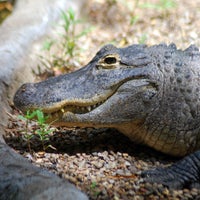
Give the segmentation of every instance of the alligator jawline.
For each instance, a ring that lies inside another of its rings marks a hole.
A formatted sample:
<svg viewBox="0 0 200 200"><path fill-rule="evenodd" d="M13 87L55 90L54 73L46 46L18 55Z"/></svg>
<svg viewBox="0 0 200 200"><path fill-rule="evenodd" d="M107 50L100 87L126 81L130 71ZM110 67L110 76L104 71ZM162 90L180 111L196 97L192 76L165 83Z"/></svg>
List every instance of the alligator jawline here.
<svg viewBox="0 0 200 200"><path fill-rule="evenodd" d="M49 119L53 118L53 119L57 118L61 116L65 113L70 112L74 114L84 114L88 113L92 111L103 104L109 97L104 100L94 104L90 103L92 104L88 104L87 102L87 106L82 105L78 106L80 105L68 105L64 106L60 109L56 111L47 113L46 114L51 118Z"/></svg>

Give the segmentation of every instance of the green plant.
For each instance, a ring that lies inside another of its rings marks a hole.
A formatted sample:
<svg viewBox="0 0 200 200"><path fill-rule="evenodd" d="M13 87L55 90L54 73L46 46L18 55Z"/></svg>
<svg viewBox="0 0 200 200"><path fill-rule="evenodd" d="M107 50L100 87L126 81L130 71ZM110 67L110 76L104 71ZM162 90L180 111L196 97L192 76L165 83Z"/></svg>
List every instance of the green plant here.
<svg viewBox="0 0 200 200"><path fill-rule="evenodd" d="M144 8L148 8L160 10L164 10L173 8L177 5L176 4L174 0L161 0L157 3L145 3L140 5L140 7Z"/></svg>
<svg viewBox="0 0 200 200"><path fill-rule="evenodd" d="M138 20L139 20L139 16L135 15L132 15L130 19L130 25L135 25Z"/></svg>
<svg viewBox="0 0 200 200"><path fill-rule="evenodd" d="M48 141L49 139L49 134L53 132L52 128L51 130L48 124L46 124L46 120L48 119L48 116L44 116L44 114L41 110L37 110L32 112L36 112L37 122L39 126L39 127L35 132L39 137L39 138L42 143L43 149L44 151L46 147L45 146L45 141Z"/></svg>
<svg viewBox="0 0 200 200"><path fill-rule="evenodd" d="M136 9L137 9L139 4L139 0L135 0L130 2L131 1L118 0L118 2L122 5L124 5L126 10L130 17L130 24L131 26L137 24L135 23L139 20L139 16L140 15L136 14Z"/></svg>
<svg viewBox="0 0 200 200"><path fill-rule="evenodd" d="M33 138L33 134L29 132L28 126L29 126L30 121L34 118L35 114L28 110L24 116L22 115L20 115L17 117L21 120L25 121L25 130L24 128L25 134L24 132L23 138L27 143L29 150L30 152L31 150L31 144L30 140Z"/></svg>
<svg viewBox="0 0 200 200"><path fill-rule="evenodd" d="M131 13L130 25L134 25L139 19L139 17L136 13L136 9L137 9L139 4L139 0L135 0L134 3L135 1L133 8L133 12L131 12L132 14Z"/></svg>
<svg viewBox="0 0 200 200"><path fill-rule="evenodd" d="M74 57L75 53L75 47L77 46L77 42L79 38L87 34L91 30L90 28L80 31L80 33L76 33L76 25L82 22L78 19L76 19L74 10L69 8L67 12L62 12L62 17L64 21L64 25L63 25L65 32L63 35L64 40L62 44L64 52L64 56L69 55L70 57Z"/></svg>
<svg viewBox="0 0 200 200"><path fill-rule="evenodd" d="M173 0L161 0L157 3L148 3L140 4L140 7L143 8L148 8L152 9L161 10L163 15L163 17L167 16L169 9L175 8L176 6L176 2Z"/></svg>
<svg viewBox="0 0 200 200"><path fill-rule="evenodd" d="M146 34L142 34L141 37L140 37L138 42L140 43L138 44L144 44L147 40L147 35Z"/></svg>
<svg viewBox="0 0 200 200"><path fill-rule="evenodd" d="M97 183L96 182L92 182L90 186L90 188L95 198L97 198L97 197L100 193L100 191L97 187Z"/></svg>
<svg viewBox="0 0 200 200"><path fill-rule="evenodd" d="M77 31L77 25L81 23L82 22L78 19L76 17L74 10L70 8L70 9L67 10L67 12L62 11L61 16L63 20L63 25L62 25L64 32L60 35L61 37L61 41L57 41L52 39L48 39L43 45L42 49L46 51L48 53L47 57L40 56L41 64L48 68L56 68L63 69L60 71L64 71L67 70L72 67L69 61L78 55L79 49L78 47L79 39L85 35L87 35L91 30L91 28L86 28L78 32ZM53 47L59 51L57 52L51 53L51 51Z"/></svg>
<svg viewBox="0 0 200 200"><path fill-rule="evenodd" d="M54 40L46 40L43 44L42 50L50 51L52 46L53 46L53 43L54 45L56 41Z"/></svg>
<svg viewBox="0 0 200 200"><path fill-rule="evenodd" d="M30 140L33 138L34 134L30 133L28 127L31 120L35 119L37 123L38 127L35 131L34 133L39 137L39 139L42 143L43 150L44 150L48 147L45 142L49 140L49 134L53 132L53 129L50 129L50 127L47 123L46 125L46 121L48 117L49 116L44 116L44 113L40 110L30 111L28 110L24 116L20 115L19 116L20 119L25 121L25 131L24 138L26 142L27 140L29 150L31 151L31 147Z"/></svg>
<svg viewBox="0 0 200 200"><path fill-rule="evenodd" d="M165 18L166 17L169 15L169 10L175 8L177 5L175 1L173 0L161 0L157 3L145 3L140 5L141 8L145 8L154 9L160 11L161 11L161 17Z"/></svg>

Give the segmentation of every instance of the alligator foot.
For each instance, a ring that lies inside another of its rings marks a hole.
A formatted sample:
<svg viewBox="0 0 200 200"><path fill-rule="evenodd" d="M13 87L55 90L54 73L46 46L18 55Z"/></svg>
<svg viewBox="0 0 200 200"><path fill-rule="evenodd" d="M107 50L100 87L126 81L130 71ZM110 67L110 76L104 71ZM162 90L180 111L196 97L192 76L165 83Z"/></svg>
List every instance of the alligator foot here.
<svg viewBox="0 0 200 200"><path fill-rule="evenodd" d="M162 185L166 186L171 189L179 189L188 188L190 189L195 187L196 188L200 188L200 151L198 151L186 157L170 166L166 168L158 168L154 170L150 170L142 172L142 176L146 182L148 182L155 183L153 182L164 184Z"/></svg>

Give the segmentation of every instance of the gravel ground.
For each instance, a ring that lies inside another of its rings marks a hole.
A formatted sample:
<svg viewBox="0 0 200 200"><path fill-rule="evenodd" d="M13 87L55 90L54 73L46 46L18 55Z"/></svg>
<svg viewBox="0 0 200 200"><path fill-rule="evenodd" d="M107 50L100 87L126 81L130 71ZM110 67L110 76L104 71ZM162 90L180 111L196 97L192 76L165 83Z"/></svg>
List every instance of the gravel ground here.
<svg viewBox="0 0 200 200"><path fill-rule="evenodd" d="M46 168L73 183L88 195L90 199L111 199L115 200L138 199L200 199L200 191L196 189L173 190L169 190L161 185L155 184L144 183L140 175L141 171L153 168L159 166L167 166L177 160L177 159L161 154L147 147L141 146L134 143L117 131L109 129L78 129L58 128L50 135L45 143L45 150L39 139L35 135L30 141L31 149L29 149L23 135L24 131L25 123L17 118L18 113L15 109L10 116L10 122L6 130L7 133L5 137L8 144L36 165L42 167ZM104 44L111 42L119 46L123 46L134 43L145 43L149 45L157 44L163 42L168 44L172 42L176 43L179 48L185 48L192 44L200 45L199 37L200 33L199 27L200 23L200 0L183 0L175 1L177 6L167 9L160 8L154 9L150 9L144 8L140 5L148 1L139 1L139 6L133 1L89 0L84 10L88 17L86 24L90 24L94 29L88 35L81 38L78 44L84 51L80 52L78 60L79 65L86 64L100 47ZM28 131L34 131L38 126L32 121L28 127ZM151 3L160 1L152 0ZM131 20L135 20L134 24Z"/></svg>
<svg viewBox="0 0 200 200"><path fill-rule="evenodd" d="M117 131L110 129L94 129L90 128L84 129L73 129L61 128L57 129L47 138L50 140L45 142L46 151L44 151L42 143L36 136L31 139L31 153L23 137L25 122L17 120L16 112L10 120L9 126L6 130L7 133L6 138L7 143L37 166L44 167L75 184L78 188L87 193L90 199L100 199L104 200L111 199L115 200L138 199L200 199L200 191L196 189L188 190L189 189L179 190L169 190L161 185L156 184L144 183L140 175L141 171L160 166L167 166L177 159L161 154L147 147L138 145L134 143ZM37 128L37 126L33 121L29 126L30 131ZM51 147L47 148L49 144Z"/></svg>

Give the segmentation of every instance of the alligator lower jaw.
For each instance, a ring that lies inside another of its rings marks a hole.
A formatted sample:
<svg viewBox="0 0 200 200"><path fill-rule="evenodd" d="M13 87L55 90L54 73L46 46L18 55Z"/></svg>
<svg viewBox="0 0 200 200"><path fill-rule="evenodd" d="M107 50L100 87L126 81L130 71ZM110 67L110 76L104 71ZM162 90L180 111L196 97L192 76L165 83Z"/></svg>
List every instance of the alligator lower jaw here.
<svg viewBox="0 0 200 200"><path fill-rule="evenodd" d="M104 103L102 102L100 102L96 104L93 104L85 106L68 105L63 107L56 111L52 112L46 112L44 110L44 114L45 113L49 116L49 119L58 119L64 115L65 114L69 112L69 113L78 114L85 114L90 112L102 104Z"/></svg>
<svg viewBox="0 0 200 200"><path fill-rule="evenodd" d="M81 101L71 104L73 105L69 105L66 103L63 104L65 105L59 106L59 110L58 108L57 110L58 106L54 106L46 108L41 108L41 109L48 117L48 118L47 122L50 123L52 122L57 124L59 123L60 125L60 119L61 121L63 117L64 119L66 115L71 115L75 116L76 114L81 115L87 114L92 111L106 102L106 100L111 96L106 96L108 97L102 99L98 101Z"/></svg>

